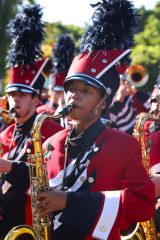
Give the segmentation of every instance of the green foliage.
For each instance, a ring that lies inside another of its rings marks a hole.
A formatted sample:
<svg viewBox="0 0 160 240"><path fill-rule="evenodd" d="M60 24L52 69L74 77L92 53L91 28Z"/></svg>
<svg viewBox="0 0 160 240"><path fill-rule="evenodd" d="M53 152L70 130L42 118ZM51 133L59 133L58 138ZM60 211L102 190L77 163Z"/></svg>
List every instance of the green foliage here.
<svg viewBox="0 0 160 240"><path fill-rule="evenodd" d="M78 49L80 39L83 33L84 33L84 29L81 28L77 26L73 25L64 25L60 22L56 22L54 23L48 23L47 25L46 34L47 32L45 43L52 44L54 45L58 38L61 34L69 33L73 38Z"/></svg>
<svg viewBox="0 0 160 240"><path fill-rule="evenodd" d="M142 32L144 30L145 24L152 11L150 10L146 10L145 7L141 7L138 11L138 16L139 14L138 20L139 24L138 25L138 32Z"/></svg>
<svg viewBox="0 0 160 240"><path fill-rule="evenodd" d="M160 19L160 3L155 6L155 8L151 11L147 11L143 8L140 9L140 14L144 14L140 17L141 21L139 31L136 35L134 39L134 47L131 56L132 60L132 64L140 64L144 66L148 70L149 76L149 81L145 87L142 88L146 90L146 91L150 91L152 90L155 83L159 74L160 62L160 23L159 25Z"/></svg>

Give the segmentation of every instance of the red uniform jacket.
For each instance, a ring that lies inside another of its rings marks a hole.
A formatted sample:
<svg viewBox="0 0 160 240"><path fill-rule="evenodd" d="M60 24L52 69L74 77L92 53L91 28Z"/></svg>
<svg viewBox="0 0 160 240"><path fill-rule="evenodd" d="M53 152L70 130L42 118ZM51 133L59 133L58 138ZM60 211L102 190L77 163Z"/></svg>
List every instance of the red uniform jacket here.
<svg viewBox="0 0 160 240"><path fill-rule="evenodd" d="M151 169L152 173L159 173L160 171L160 129L159 131L152 133L148 138L148 147L150 151L150 157Z"/></svg>
<svg viewBox="0 0 160 240"><path fill-rule="evenodd" d="M15 124L11 124L13 125L8 126L4 131L0 133L0 156L3 158L5 155L7 159L7 153L8 153L11 142L12 137L15 126ZM42 139L42 143L48 138L50 137L57 132L63 129L61 126L54 121L50 120L46 120L44 123L43 125L42 123L41 133L43 137ZM16 144L17 143L14 143L14 147ZM24 151L24 149L21 150ZM27 144L26 145L27 147Z"/></svg>
<svg viewBox="0 0 160 240"><path fill-rule="evenodd" d="M68 191L68 197L66 209L55 217L54 223L55 235L60 227L65 226L65 235L67 240L67 228L84 234L84 237L79 239L83 239L92 240L90 239L116 240L120 239L119 229L126 229L132 223L143 221L150 219L153 214L155 206L155 195L154 186L141 163L141 152L139 143L133 137L119 131L107 128L97 138L94 144L86 151L81 160L82 164L85 163L85 167L83 166L77 179L67 191ZM68 130L63 130L47 140L44 145L46 151L45 155L47 159L50 186L58 188L62 182L64 171L64 146L66 137L68 134ZM71 171L76 159L72 159L68 156L67 164L65 173L67 178ZM61 238L55 237L56 240Z"/></svg>

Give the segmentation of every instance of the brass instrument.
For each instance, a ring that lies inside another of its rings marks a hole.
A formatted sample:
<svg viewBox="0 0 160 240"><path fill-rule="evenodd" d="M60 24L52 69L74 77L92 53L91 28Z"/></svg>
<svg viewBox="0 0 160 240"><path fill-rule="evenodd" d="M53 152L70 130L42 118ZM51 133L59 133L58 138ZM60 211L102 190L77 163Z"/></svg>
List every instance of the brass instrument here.
<svg viewBox="0 0 160 240"><path fill-rule="evenodd" d="M121 240L146 240L145 233L141 224L139 223L135 223L137 224L134 224L131 226L125 231L121 231Z"/></svg>
<svg viewBox="0 0 160 240"><path fill-rule="evenodd" d="M75 106L74 104L70 104L64 108L56 115L50 113L44 112L38 114L33 124L31 131L31 143L33 143L34 151L32 155L30 149L27 150L28 154L28 159L30 171L31 198L32 215L33 223L33 228L27 225L23 225L17 226L9 231L4 240L52 240L51 231L51 217L39 218L36 207L37 205L37 193L39 192L46 191L50 190L49 183L47 175L46 166L43 160L43 153L41 140L42 138L40 131L42 125L45 119L58 119L67 115L72 111Z"/></svg>
<svg viewBox="0 0 160 240"><path fill-rule="evenodd" d="M7 107L8 101L6 96L4 96L0 98L0 117L3 121L5 123L8 125L15 117L15 113L17 108L15 107L8 110Z"/></svg>
<svg viewBox="0 0 160 240"><path fill-rule="evenodd" d="M147 150L146 134L144 128L144 126L145 122L149 120L156 121L160 119L160 115L159 111L153 111L155 112L143 113L145 112L140 113L137 117L136 124L134 130L133 136L140 142L142 151L142 162L148 174L151 175L151 169L150 162L149 153ZM126 238L123 239L134 240L159 240L160 238L160 237L156 231L155 224L153 216L149 221L147 221L139 223L137 224L139 225L137 230L130 238L129 234ZM137 235L138 233L138 237Z"/></svg>
<svg viewBox="0 0 160 240"><path fill-rule="evenodd" d="M149 78L149 75L146 69L147 68L145 68L141 65L132 65L128 67L126 71L126 78L128 82L132 85L136 87L140 87L144 86L147 82Z"/></svg>
<svg viewBox="0 0 160 240"><path fill-rule="evenodd" d="M137 117L136 125L135 126L133 136L140 142L142 150L142 162L148 174L151 175L151 169L150 162L149 153L147 150L146 134L145 133L144 126L145 122L149 120L153 121L157 121L160 119L160 115L159 111L153 111L155 112L144 113L140 113ZM144 230L146 236L146 240L156 240L160 239L160 236L157 235L159 235L156 231L154 219L154 217L153 217L148 221L140 223L142 226Z"/></svg>
<svg viewBox="0 0 160 240"><path fill-rule="evenodd" d="M14 107L9 110L1 109L0 110L0 115L4 114L2 113L6 114L11 118L15 118L16 109L18 108Z"/></svg>
<svg viewBox="0 0 160 240"><path fill-rule="evenodd" d="M39 240L36 238L36 234L32 228L33 227L31 227L27 225L20 225L18 226L17 226L11 229L4 239L5 240L13 240L17 239L18 240Z"/></svg>

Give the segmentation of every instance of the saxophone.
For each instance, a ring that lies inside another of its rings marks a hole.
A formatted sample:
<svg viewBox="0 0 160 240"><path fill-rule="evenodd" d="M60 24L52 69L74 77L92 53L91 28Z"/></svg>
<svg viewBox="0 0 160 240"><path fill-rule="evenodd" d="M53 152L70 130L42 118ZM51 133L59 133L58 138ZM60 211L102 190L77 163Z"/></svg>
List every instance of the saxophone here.
<svg viewBox="0 0 160 240"><path fill-rule="evenodd" d="M47 112L43 112L37 115L32 127L31 132L31 143L33 143L34 153L32 155L30 149L27 150L28 154L28 158L30 173L31 198L31 202L33 227L26 225L20 225L15 227L9 231L4 240L25 240L23 239L32 240L52 240L51 227L51 216L43 218L40 218L36 209L37 201L37 193L42 191L46 191L50 190L49 185L47 174L46 165L44 164L43 157L42 143L41 141L42 137L40 131L42 125L45 119L58 119L67 115L72 111L75 106L74 104L70 104L64 108L56 115Z"/></svg>
<svg viewBox="0 0 160 240"><path fill-rule="evenodd" d="M133 136L140 142L142 151L142 163L146 170L149 175L151 176L151 169L150 162L149 151L146 149L148 148L146 138L146 133L144 129L145 122L149 120L153 121L157 121L160 119L160 115L159 111L152 111L154 112L144 113L140 113L137 117L136 125L135 126ZM159 240L160 238L159 234L156 231L154 217L153 217L148 221L140 223L142 226L145 233L146 239L147 240Z"/></svg>
<svg viewBox="0 0 160 240"><path fill-rule="evenodd" d="M154 121L158 121L160 118L160 113L158 107L157 109L151 112L151 110L149 113L145 113L143 112L138 115L137 118L134 130L133 135L140 143L141 144L142 158L142 163L146 170L149 175L151 176L151 169L150 162L149 151L146 149L148 148L146 138L146 133L144 129L145 122L149 120ZM155 222L154 221L154 217L153 217L148 221L138 223L138 227L137 231L133 234L131 238L129 237L127 237L123 239L134 240L160 240L160 234L156 232Z"/></svg>

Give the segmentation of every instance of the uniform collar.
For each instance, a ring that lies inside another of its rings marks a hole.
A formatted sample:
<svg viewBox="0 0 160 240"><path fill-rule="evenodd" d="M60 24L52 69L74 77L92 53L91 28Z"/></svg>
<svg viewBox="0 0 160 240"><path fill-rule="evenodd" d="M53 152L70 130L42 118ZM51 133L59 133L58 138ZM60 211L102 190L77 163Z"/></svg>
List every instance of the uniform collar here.
<svg viewBox="0 0 160 240"><path fill-rule="evenodd" d="M80 152L85 149L90 148L88 147L92 146L95 141L95 140L100 133L105 129L105 125L102 123L100 119L94 123L87 129L79 135L77 137L75 130L73 129L72 128L67 142L69 143L68 149L70 153L76 152L75 151L79 153Z"/></svg>
<svg viewBox="0 0 160 240"><path fill-rule="evenodd" d="M15 129L16 132L23 133L28 133L31 129L34 121L37 115L37 114L36 112L33 116L32 114L32 118L31 116L27 121L22 124L16 124Z"/></svg>

